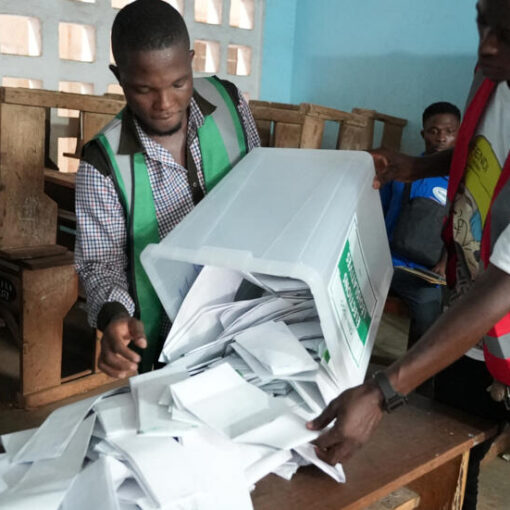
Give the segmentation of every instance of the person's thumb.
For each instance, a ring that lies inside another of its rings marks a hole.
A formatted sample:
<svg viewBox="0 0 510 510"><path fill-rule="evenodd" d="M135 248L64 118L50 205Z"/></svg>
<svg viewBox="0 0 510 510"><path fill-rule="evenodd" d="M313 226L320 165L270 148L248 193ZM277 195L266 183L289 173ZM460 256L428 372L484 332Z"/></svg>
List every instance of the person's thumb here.
<svg viewBox="0 0 510 510"><path fill-rule="evenodd" d="M336 416L336 409L335 400L328 405L320 415L313 420L308 422L306 425L308 429L313 430L318 430L322 429L330 423Z"/></svg>

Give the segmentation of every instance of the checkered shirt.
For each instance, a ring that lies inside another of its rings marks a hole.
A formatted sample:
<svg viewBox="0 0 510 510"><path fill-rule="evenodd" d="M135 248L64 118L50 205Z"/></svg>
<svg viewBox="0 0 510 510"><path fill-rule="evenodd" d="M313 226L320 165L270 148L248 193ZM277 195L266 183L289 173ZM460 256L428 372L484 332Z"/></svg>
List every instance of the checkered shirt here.
<svg viewBox="0 0 510 510"><path fill-rule="evenodd" d="M103 305L108 302L120 302L132 316L135 310L135 304L128 290L127 229L125 215L111 177L103 175L91 164L81 160L76 179L76 213L77 225L75 255L75 265L86 292L89 323L96 328L98 315ZM145 160L153 193L160 238L164 238L194 207L186 169L177 163L169 152L145 133L135 119L135 127L145 154ZM204 177L197 130L204 122L204 116L193 97L190 104L187 132L187 144L196 166L200 184L205 193ZM247 134L248 151L261 144L254 120L245 99L239 94L238 110ZM170 327L166 320L164 330Z"/></svg>

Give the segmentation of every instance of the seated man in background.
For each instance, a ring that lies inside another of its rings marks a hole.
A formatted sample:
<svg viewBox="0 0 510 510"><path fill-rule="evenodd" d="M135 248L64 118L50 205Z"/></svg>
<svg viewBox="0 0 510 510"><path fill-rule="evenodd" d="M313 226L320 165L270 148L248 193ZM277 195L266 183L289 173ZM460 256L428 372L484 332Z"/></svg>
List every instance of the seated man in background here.
<svg viewBox="0 0 510 510"><path fill-rule="evenodd" d="M85 286L90 324L103 331L99 368L112 377L126 377L138 369L142 372L150 370L157 359L169 326L169 321L140 262L140 254L147 244L156 243L168 234L245 154L260 143L253 118L241 93L232 83L213 77L193 80L192 71L193 52L185 22L177 10L162 0L136 0L119 11L112 26L112 50L116 64L109 67L123 88L127 104L124 110L84 147L76 182L76 202L77 232L75 254L77 272Z"/></svg>
<svg viewBox="0 0 510 510"><path fill-rule="evenodd" d="M391 291L402 299L408 305L411 318L408 340L408 348L412 347L438 317L441 313L442 295L441 287L407 271L397 268L426 269L444 278L445 273L446 255L441 237L448 182L448 175L421 179L411 183L393 181L385 185L381 190L381 197L388 236L391 247L392 259L395 270L391 285ZM447 102L438 102L430 105L424 110L422 117L423 127L421 134L425 143L425 156L454 147L460 123L461 113L455 105Z"/></svg>

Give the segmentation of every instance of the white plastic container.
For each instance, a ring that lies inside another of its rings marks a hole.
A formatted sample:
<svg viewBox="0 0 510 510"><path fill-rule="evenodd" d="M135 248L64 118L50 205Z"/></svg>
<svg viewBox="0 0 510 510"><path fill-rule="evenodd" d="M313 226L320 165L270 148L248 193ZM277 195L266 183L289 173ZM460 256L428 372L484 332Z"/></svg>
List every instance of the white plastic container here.
<svg viewBox="0 0 510 510"><path fill-rule="evenodd" d="M372 187L374 168L371 156L365 152L349 151L259 148L249 153L159 245L149 245L142 254L142 262L167 312L172 316L187 284L182 281L193 278L193 267L182 263L219 266L247 272L263 273L300 279L308 284L315 300L323 332L330 355L328 366L333 372L341 390L360 383L364 377L392 275L392 266L379 194Z"/></svg>

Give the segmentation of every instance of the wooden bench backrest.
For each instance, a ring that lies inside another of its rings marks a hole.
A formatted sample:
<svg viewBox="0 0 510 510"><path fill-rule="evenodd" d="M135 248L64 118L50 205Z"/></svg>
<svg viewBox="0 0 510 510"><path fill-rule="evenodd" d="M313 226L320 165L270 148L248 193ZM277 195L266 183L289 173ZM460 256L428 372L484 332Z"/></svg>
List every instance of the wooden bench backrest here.
<svg viewBox="0 0 510 510"><path fill-rule="evenodd" d="M286 148L321 148L326 120L338 123L339 134L336 147L342 149L361 150L368 149L370 121L364 116L310 103L302 103L298 105L260 101L250 101L250 107L258 129L262 146Z"/></svg>

